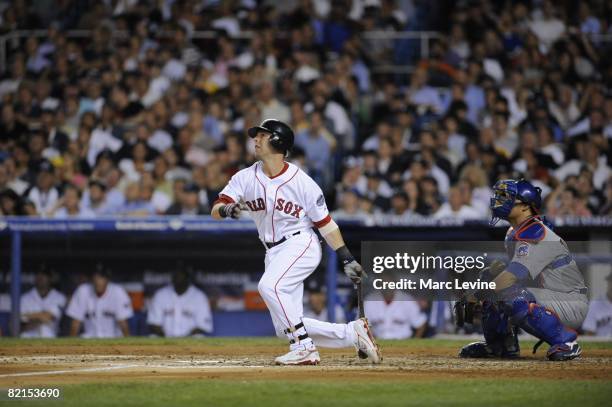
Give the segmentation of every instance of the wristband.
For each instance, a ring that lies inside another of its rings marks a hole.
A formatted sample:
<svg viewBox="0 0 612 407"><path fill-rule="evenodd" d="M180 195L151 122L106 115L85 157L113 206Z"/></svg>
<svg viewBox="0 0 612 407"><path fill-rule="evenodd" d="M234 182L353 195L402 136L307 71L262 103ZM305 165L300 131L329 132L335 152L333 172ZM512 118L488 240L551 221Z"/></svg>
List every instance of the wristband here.
<svg viewBox="0 0 612 407"><path fill-rule="evenodd" d="M335 251L343 265L345 265L355 260L355 259L346 246L347 245L344 245Z"/></svg>

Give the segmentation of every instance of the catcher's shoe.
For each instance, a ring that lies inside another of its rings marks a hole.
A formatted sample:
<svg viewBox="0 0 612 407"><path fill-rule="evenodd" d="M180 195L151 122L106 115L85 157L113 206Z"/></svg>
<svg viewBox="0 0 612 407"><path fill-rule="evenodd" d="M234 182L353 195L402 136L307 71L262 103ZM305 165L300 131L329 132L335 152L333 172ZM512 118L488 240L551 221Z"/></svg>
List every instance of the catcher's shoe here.
<svg viewBox="0 0 612 407"><path fill-rule="evenodd" d="M520 351L517 343L515 348L495 349L483 341L474 342L462 347L459 353L459 357L464 358L518 358L520 355Z"/></svg>
<svg viewBox="0 0 612 407"><path fill-rule="evenodd" d="M467 345L462 348L459 353L459 357L466 358L509 358L507 359L518 358L520 355L520 348L518 338L518 329L514 327L501 337L497 336L495 340L474 342Z"/></svg>
<svg viewBox="0 0 612 407"><path fill-rule="evenodd" d="M496 356L494 351L483 340L478 342L474 342L462 347L459 353L459 357L464 358L495 358Z"/></svg>
<svg viewBox="0 0 612 407"><path fill-rule="evenodd" d="M564 361L573 359L579 357L581 354L582 350L579 344L575 342L568 342L560 344L556 344L551 346L547 353L548 360L555 361Z"/></svg>
<svg viewBox="0 0 612 407"><path fill-rule="evenodd" d="M355 321L352 324L355 334L354 344L360 355L364 354L375 364L382 362L382 356L378 346L372 334L366 318L361 318Z"/></svg>
<svg viewBox="0 0 612 407"><path fill-rule="evenodd" d="M289 352L282 356L277 357L275 360L275 365L317 365L320 361L320 357L318 352L313 343L308 345L299 345L292 348Z"/></svg>

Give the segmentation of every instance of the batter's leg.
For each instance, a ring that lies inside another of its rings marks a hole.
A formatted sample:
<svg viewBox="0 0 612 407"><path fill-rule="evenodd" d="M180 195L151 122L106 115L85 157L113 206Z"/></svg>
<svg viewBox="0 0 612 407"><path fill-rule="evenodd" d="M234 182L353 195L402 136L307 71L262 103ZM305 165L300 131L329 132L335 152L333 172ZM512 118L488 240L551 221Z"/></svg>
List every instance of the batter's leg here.
<svg viewBox="0 0 612 407"><path fill-rule="evenodd" d="M330 348L341 348L354 346L356 341L356 335L352 325L354 325L354 321L347 324L339 324L326 322L308 318L303 318L303 322L309 334L318 346Z"/></svg>

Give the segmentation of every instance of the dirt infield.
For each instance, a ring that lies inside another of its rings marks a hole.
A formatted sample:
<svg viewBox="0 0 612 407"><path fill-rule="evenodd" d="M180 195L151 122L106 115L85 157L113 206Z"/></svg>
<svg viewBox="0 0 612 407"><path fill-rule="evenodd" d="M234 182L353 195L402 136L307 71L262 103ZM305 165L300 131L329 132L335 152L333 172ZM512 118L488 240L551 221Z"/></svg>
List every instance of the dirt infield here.
<svg viewBox="0 0 612 407"><path fill-rule="evenodd" d="M226 345L208 344L204 340L199 345L160 345L142 346L133 344L51 345L38 344L0 348L0 387L42 385L177 379L240 380L334 380L393 381L478 378L497 379L505 378L570 380L575 379L612 381L612 349L588 349L580 359L564 363L545 362L542 350L533 357L528 348L523 351L526 356L518 360L464 360L456 357L456 349L451 346L440 347L412 345L384 348L384 364L372 366L357 359L351 350L321 350L322 364L315 367L277 367L272 365L273 358L286 350L282 345L242 346L234 342Z"/></svg>

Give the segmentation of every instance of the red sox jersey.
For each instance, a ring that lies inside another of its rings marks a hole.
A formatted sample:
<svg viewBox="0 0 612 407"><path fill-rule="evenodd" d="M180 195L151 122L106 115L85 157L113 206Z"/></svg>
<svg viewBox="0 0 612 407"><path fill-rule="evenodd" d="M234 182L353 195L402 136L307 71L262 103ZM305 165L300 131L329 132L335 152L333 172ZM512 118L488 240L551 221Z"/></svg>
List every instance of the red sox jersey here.
<svg viewBox="0 0 612 407"><path fill-rule="evenodd" d="M296 232L308 229L314 226L321 228L331 221L322 190L309 176L294 164L286 163L280 173L273 177L268 177L263 171L263 164L260 160L251 166L236 173L230 180L228 184L220 193L218 202L229 203L241 202L246 206L257 227L260 240L267 242L276 242Z"/></svg>

